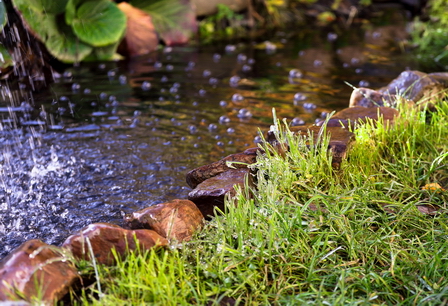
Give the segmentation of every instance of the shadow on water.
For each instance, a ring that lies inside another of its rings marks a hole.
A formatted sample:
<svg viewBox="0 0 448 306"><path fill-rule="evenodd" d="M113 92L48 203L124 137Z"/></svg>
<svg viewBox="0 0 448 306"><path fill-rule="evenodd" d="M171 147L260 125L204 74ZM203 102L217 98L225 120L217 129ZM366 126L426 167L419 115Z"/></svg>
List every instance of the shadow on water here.
<svg viewBox="0 0 448 306"><path fill-rule="evenodd" d="M343 82L375 88L386 84L406 68L417 69L416 63L399 49L400 40L405 38L403 27L384 26L368 29L354 29L349 32L324 33L308 30L292 35L280 33L270 39L270 43L259 42L246 44L167 48L144 57L127 62L83 64L56 76L45 92L33 93L23 83L14 89L5 80L1 88L2 99L0 105L0 145L0 258L27 239L38 238L50 244L59 244L70 234L92 222L109 222L120 224L124 213L176 198L185 198L190 189L185 182L186 171L256 145L258 129L266 130L272 122L272 108L276 108L277 116L295 124L310 124L329 112L346 107L352 89Z"/></svg>

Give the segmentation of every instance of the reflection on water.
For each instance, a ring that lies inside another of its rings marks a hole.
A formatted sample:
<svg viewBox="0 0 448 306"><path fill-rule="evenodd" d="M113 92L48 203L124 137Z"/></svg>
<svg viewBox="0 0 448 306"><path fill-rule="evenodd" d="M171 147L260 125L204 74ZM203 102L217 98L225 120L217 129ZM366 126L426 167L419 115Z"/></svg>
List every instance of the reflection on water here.
<svg viewBox="0 0 448 306"><path fill-rule="evenodd" d="M286 118L295 125L310 124L330 111L347 107L351 89L344 81L356 86L378 87L386 84L406 68L417 69L416 65L399 52L397 38L404 32L400 27L382 27L363 31L359 29L346 33L303 32L296 35L277 34L266 44L252 43L201 47L173 47L129 62L84 64L56 76L46 92L32 93L23 84L14 89L6 82L1 86L2 102L0 106L0 143L2 147L0 159L0 258L26 239L39 238L48 243L58 244L71 233L92 222L106 221L120 224L124 213L175 198L186 197L189 190L185 182L185 174L189 170L255 145L259 128L265 130L272 122L272 107L280 118Z"/></svg>

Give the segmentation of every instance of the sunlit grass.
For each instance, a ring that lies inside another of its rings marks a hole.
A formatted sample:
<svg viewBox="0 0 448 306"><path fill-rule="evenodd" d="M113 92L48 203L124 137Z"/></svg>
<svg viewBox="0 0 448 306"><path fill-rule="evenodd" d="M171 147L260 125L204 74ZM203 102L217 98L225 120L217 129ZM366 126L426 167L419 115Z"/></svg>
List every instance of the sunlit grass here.
<svg viewBox="0 0 448 306"><path fill-rule="evenodd" d="M282 155L263 144L267 154L259 157L256 166L257 192L239 190L234 198L228 200L225 215L216 217L191 241L179 248L132 255L114 267L100 267L99 274L102 292L99 297L95 284L85 289L75 302L81 304L108 305L218 305L227 298L232 298L240 305L364 305L368 304L407 305L438 305L448 302L448 255L446 207L448 195L447 191L421 189L428 183L438 183L446 188L448 184L448 104L442 101L436 112L430 113L404 109L394 125L368 124L355 131L357 140L340 169L334 171L327 149L328 139L322 137L318 143L310 144L286 131L280 131L281 142L290 144L290 151ZM425 215L417 209L417 205L435 205L441 209L435 216Z"/></svg>

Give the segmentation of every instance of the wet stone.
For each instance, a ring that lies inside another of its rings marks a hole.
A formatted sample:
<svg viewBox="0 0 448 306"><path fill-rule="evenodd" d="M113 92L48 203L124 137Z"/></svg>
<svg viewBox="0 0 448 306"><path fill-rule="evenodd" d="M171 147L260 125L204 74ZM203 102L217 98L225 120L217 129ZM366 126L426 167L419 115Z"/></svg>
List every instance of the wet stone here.
<svg viewBox="0 0 448 306"><path fill-rule="evenodd" d="M68 293L69 289L79 278L77 271L74 265L63 255L65 250L52 246L46 244L40 240L34 239L23 243L0 262L0 301L15 300L19 298L18 293L30 302L35 296L47 304L53 304L59 300Z"/></svg>
<svg viewBox="0 0 448 306"><path fill-rule="evenodd" d="M232 154L218 161L211 164L205 165L198 168L194 169L187 173L186 177L186 181L189 186L194 189L199 184L208 179L226 171L232 168L230 168L227 163L236 162L231 164L235 168L247 168L247 164L252 164L256 162L257 152L261 149L257 148L250 148L241 153Z"/></svg>
<svg viewBox="0 0 448 306"><path fill-rule="evenodd" d="M355 135L351 132L344 128L336 126L326 126L326 132L330 137L328 149L332 154L332 164L334 168L339 168L340 164L346 157L348 151L353 143L355 139ZM297 135L308 137L308 135L313 135L313 143L316 143L320 132L323 127L317 126L296 126L294 127L290 127L290 131ZM273 132L269 131L266 138L268 142L274 145L278 145L278 140ZM279 145L275 147L280 148Z"/></svg>
<svg viewBox="0 0 448 306"><path fill-rule="evenodd" d="M242 188L244 188L246 177L247 177L250 185L252 182L252 176L250 173L250 169L246 168L241 168L239 169L230 169L215 176L207 179L197 185L195 189L188 194L188 199L195 203L204 216L207 218L214 215L214 208L216 207L224 213L224 201L226 194L231 197L235 195L234 185L238 185Z"/></svg>
<svg viewBox="0 0 448 306"><path fill-rule="evenodd" d="M90 255L90 249L86 239L89 239L96 261L102 264L113 265L115 260L111 249L115 249L117 254L123 258L125 257L128 251L133 251L137 249L137 241L139 245L139 249L143 251L155 247L168 246L167 240L154 231L145 229L137 230L128 230L112 224L104 223L95 223L89 225L78 233L67 238L62 246L70 250L77 259L91 260Z"/></svg>
<svg viewBox="0 0 448 306"><path fill-rule="evenodd" d="M403 71L397 78L390 82L387 86L380 89L378 91L386 95L398 95L415 102L418 102L423 99L443 97L447 76L442 73L434 74L430 75L419 71Z"/></svg>
<svg viewBox="0 0 448 306"><path fill-rule="evenodd" d="M374 107L368 108L360 106L353 107L347 108L336 113L333 117L329 119L327 123L327 127L345 127L356 128L360 124L364 124L369 118L377 122L381 116L383 120L384 125L390 124L389 125L393 124L395 118L400 113L396 109L388 107ZM323 120L315 124L318 126L322 126L326 120Z"/></svg>
<svg viewBox="0 0 448 306"><path fill-rule="evenodd" d="M352 93L350 98L349 107L361 106L367 108L383 106L395 106L396 95L388 94L383 93L372 89L362 87L354 89Z"/></svg>
<svg viewBox="0 0 448 306"><path fill-rule="evenodd" d="M201 228L204 221L204 218L201 212L194 203L188 200L176 199L169 202L154 205L133 213L125 217L125 220L129 227L133 229L151 229L155 231L161 236L170 240L173 239L180 242L185 241L189 241L194 233Z"/></svg>

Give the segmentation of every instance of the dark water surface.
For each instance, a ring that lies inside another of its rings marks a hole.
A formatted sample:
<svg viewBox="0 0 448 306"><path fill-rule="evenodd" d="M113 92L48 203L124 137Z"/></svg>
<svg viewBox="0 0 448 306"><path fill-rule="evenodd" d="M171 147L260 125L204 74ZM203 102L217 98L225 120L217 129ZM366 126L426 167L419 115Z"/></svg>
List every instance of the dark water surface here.
<svg viewBox="0 0 448 306"><path fill-rule="evenodd" d="M386 84L404 70L419 68L409 56L401 52L400 45L405 36L403 27L383 26L330 34L309 30L293 35L278 33L268 43L260 42L199 47L179 47L167 48L130 62L83 64L55 77L44 92L31 93L29 85L14 89L4 80L1 88L0 119L0 258L28 239L38 238L50 244L60 244L68 235L93 222L109 222L121 224L122 214L175 198L185 198L190 190L185 181L185 175L189 170L256 145L258 127L265 131L272 122L272 108L276 109L277 116L297 124L311 124L326 113L346 107L352 90L344 81L356 86L379 87Z"/></svg>

